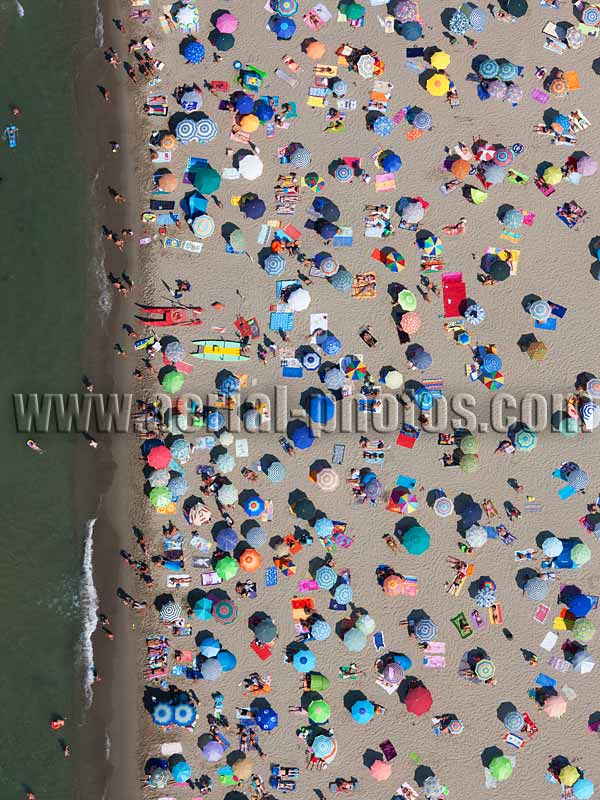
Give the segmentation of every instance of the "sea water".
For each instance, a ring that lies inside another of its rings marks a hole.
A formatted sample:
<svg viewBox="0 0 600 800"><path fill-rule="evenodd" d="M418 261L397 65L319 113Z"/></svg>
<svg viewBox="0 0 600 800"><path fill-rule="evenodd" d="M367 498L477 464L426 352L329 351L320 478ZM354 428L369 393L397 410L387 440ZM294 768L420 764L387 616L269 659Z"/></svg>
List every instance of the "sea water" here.
<svg viewBox="0 0 600 800"><path fill-rule="evenodd" d="M90 249L90 193L81 164L79 118L74 89L78 76L78 62L102 31L94 21L94 5L74 0L29 3L0 0L0 130L13 122L20 128L16 150L0 142L0 201L2 217L0 252L0 498L1 553L0 558L0 601L3 621L0 633L0 696L2 700L2 724L0 728L0 798L22 800L25 785L47 800L70 800L75 759L63 759L58 735L48 728L52 713L68 717L63 736L75 747L86 704L93 702L90 667L93 657L90 640L95 624L96 599L92 571L94 498L83 519L76 518L73 499L79 491L73 467L77 436L32 434L46 452L40 456L26 447L27 434L16 432L12 398L14 392L70 392L81 390L81 348L86 310L85 289L98 269ZM14 103L22 109L22 116L14 118L9 107ZM106 297L98 302L106 309Z"/></svg>

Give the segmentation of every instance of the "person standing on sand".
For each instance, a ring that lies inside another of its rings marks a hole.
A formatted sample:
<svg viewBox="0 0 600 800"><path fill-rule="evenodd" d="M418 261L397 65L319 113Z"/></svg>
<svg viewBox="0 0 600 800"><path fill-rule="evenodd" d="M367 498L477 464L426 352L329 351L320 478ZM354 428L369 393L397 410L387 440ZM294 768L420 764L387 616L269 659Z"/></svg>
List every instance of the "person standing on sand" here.
<svg viewBox="0 0 600 800"><path fill-rule="evenodd" d="M97 87L100 92L105 100L105 101L110 102L111 98L110 91L104 87L100 85L97 85Z"/></svg>
<svg viewBox="0 0 600 800"><path fill-rule="evenodd" d="M110 195L117 204L121 204L126 202L125 196L118 192L113 188L109 186L108 191Z"/></svg>

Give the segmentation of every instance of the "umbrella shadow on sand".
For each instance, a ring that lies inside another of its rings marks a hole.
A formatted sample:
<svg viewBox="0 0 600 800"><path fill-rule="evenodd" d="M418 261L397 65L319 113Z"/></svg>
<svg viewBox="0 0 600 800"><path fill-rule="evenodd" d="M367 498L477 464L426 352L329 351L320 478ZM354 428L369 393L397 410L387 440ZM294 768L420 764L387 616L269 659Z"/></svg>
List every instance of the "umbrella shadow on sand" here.
<svg viewBox="0 0 600 800"><path fill-rule="evenodd" d="M503 752L496 746L491 746L484 749L481 754L481 759L482 763L485 768L489 768L490 763L494 758L503 756Z"/></svg>
<svg viewBox="0 0 600 800"><path fill-rule="evenodd" d="M370 748L368 748L363 754L363 764L368 770L376 762L381 760L381 753Z"/></svg>
<svg viewBox="0 0 600 800"><path fill-rule="evenodd" d="M422 788L426 780L431 777L435 777L435 774L431 767L424 765L419 765L415 770L414 779L418 786Z"/></svg>
<svg viewBox="0 0 600 800"><path fill-rule="evenodd" d="M515 577L515 581L519 589L520 589L524 592L526 585L529 580L537 576L537 572L529 567L525 567L519 570L518 570Z"/></svg>
<svg viewBox="0 0 600 800"><path fill-rule="evenodd" d="M498 705L497 710L497 717L502 723L507 715L514 712L519 711L516 707L513 702L508 701L504 701Z"/></svg>
<svg viewBox="0 0 600 800"><path fill-rule="evenodd" d="M359 701L364 701L368 699L362 691L358 690L349 690L343 697L343 703L346 710L351 713L352 708L354 704Z"/></svg>

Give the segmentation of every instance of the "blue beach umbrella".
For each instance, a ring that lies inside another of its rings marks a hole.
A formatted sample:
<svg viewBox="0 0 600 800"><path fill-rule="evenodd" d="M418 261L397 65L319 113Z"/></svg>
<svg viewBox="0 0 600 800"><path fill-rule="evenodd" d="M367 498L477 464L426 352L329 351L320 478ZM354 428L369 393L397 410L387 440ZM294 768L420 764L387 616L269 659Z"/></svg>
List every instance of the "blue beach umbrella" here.
<svg viewBox="0 0 600 800"><path fill-rule="evenodd" d="M254 108L254 101L252 97L244 93L239 93L236 97L234 102L236 111L241 115L244 115L252 113Z"/></svg>
<svg viewBox="0 0 600 800"><path fill-rule="evenodd" d="M191 768L186 761L182 760L177 762L171 769L171 773L175 781L182 784L187 782L191 778L192 772Z"/></svg>
<svg viewBox="0 0 600 800"><path fill-rule="evenodd" d="M199 646L199 648L201 655L207 658L211 658L216 656L220 650L221 646L220 642L213 637L208 637L203 639Z"/></svg>
<svg viewBox="0 0 600 800"><path fill-rule="evenodd" d="M272 731L278 726L278 716L274 709L269 706L257 708L254 714L254 718L259 728L264 731Z"/></svg>
<svg viewBox="0 0 600 800"><path fill-rule="evenodd" d="M258 118L260 122L267 122L271 120L274 115L274 111L267 101L263 100L257 100L254 104L253 108L253 112Z"/></svg>
<svg viewBox="0 0 600 800"><path fill-rule="evenodd" d="M188 727L193 723L196 718L196 709L192 704L186 703L178 704L174 709L173 716L175 724L181 727Z"/></svg>
<svg viewBox="0 0 600 800"><path fill-rule="evenodd" d="M430 410L433 406L433 397L432 393L423 387L416 388L414 395L414 402L421 410L426 411Z"/></svg>
<svg viewBox="0 0 600 800"><path fill-rule="evenodd" d="M297 651L294 655L292 661L294 668L301 673L307 673L313 671L316 665L316 658L311 650L305 649Z"/></svg>
<svg viewBox="0 0 600 800"><path fill-rule="evenodd" d="M583 594L574 594L567 599L567 606L570 612L577 618L583 618L591 611L593 604L589 597Z"/></svg>
<svg viewBox="0 0 600 800"><path fill-rule="evenodd" d="M208 414L207 417L206 422L208 430L213 431L218 431L225 427L225 418L220 412L214 411Z"/></svg>
<svg viewBox="0 0 600 800"><path fill-rule="evenodd" d="M502 368L502 360L497 354L489 353L484 356L483 360L482 365L484 372L489 374L498 371Z"/></svg>
<svg viewBox="0 0 600 800"><path fill-rule="evenodd" d="M273 15L269 20L269 29L276 34L278 40L288 40L292 38L296 30L296 24L293 19L279 15Z"/></svg>
<svg viewBox="0 0 600 800"><path fill-rule="evenodd" d="M358 700L352 705L351 712L353 719L360 724L368 724L373 718L375 711L373 703L366 699L362 700Z"/></svg>
<svg viewBox="0 0 600 800"><path fill-rule="evenodd" d="M338 585L335 590L334 595L335 601L341 605L346 605L352 600L353 594L352 588L350 584L344 582Z"/></svg>
<svg viewBox="0 0 600 800"><path fill-rule="evenodd" d="M332 334L327 334L323 337L317 339L317 343L326 355L335 355L341 351L341 343L339 339Z"/></svg>
<svg viewBox="0 0 600 800"><path fill-rule="evenodd" d="M218 127L214 120L208 117L204 117L196 122L196 136L200 144L206 144L214 140L218 133Z"/></svg>
<svg viewBox="0 0 600 800"><path fill-rule="evenodd" d="M319 641L323 641L329 638L331 634L331 628L329 624L325 620L319 619L311 626L311 634L315 640Z"/></svg>
<svg viewBox="0 0 600 800"><path fill-rule="evenodd" d="M388 117L382 114L374 121L373 126L373 130L376 134L380 136L385 137L389 136L392 132L394 128L394 124L392 120Z"/></svg>
<svg viewBox="0 0 600 800"><path fill-rule="evenodd" d="M312 421L319 424L325 424L333 418L335 413L335 405L331 399L324 395L316 395L310 398L309 409L309 415Z"/></svg>
<svg viewBox="0 0 600 800"><path fill-rule="evenodd" d="M224 551L229 552L233 551L239 541L237 533L232 529L227 527L219 531L216 537L216 543L219 548Z"/></svg>
<svg viewBox="0 0 600 800"><path fill-rule="evenodd" d="M207 620L212 618L212 610L213 602L207 597L203 597L196 601L194 605L193 611L194 615L197 619L203 620Z"/></svg>
<svg viewBox="0 0 600 800"><path fill-rule="evenodd" d="M381 166L384 171L390 173L394 173L400 170L402 166L402 160L399 155L393 152L388 151L381 160Z"/></svg>
<svg viewBox="0 0 600 800"><path fill-rule="evenodd" d="M422 36L423 30L421 24L414 20L412 20L405 23L400 26L400 34L408 41L416 41Z"/></svg>
<svg viewBox="0 0 600 800"><path fill-rule="evenodd" d="M337 573L329 566L322 566L317 570L315 579L320 588L325 589L330 589L334 586L338 579Z"/></svg>
<svg viewBox="0 0 600 800"><path fill-rule="evenodd" d="M155 723L160 726L166 726L170 724L174 721L174 711L173 706L163 702L164 703L156 703L152 712L152 718Z"/></svg>
<svg viewBox="0 0 600 800"><path fill-rule="evenodd" d="M202 62L205 56L205 48L200 42L194 41L189 41L185 46L183 52L183 56L187 62L194 64L198 64Z"/></svg>
<svg viewBox="0 0 600 800"><path fill-rule="evenodd" d="M235 655L231 652L227 650L220 650L218 654L216 655L216 659L221 666L222 672L228 672L233 670L237 665L237 659Z"/></svg>
<svg viewBox="0 0 600 800"><path fill-rule="evenodd" d="M238 394L240 387L240 382L238 378L230 372L224 371L217 378L216 382L216 387L219 393L226 396L232 396Z"/></svg>
<svg viewBox="0 0 600 800"><path fill-rule="evenodd" d="M315 522L314 527L315 531L320 538L325 538L329 536L333 533L334 527L333 522L329 518L325 517L321 517Z"/></svg>
<svg viewBox="0 0 600 800"><path fill-rule="evenodd" d="M265 503L263 499L257 495L255 495L250 498L244 501L243 507L247 515L252 518L260 516L264 512L265 508Z"/></svg>
<svg viewBox="0 0 600 800"><path fill-rule="evenodd" d="M319 354L313 351L310 351L305 354L302 359L302 364L305 369L309 371L314 371L318 369L322 363Z"/></svg>
<svg viewBox="0 0 600 800"><path fill-rule="evenodd" d="M317 758L325 758L333 752L335 746L334 742L331 738L324 735L318 735L313 741L311 746L314 754Z"/></svg>
<svg viewBox="0 0 600 800"><path fill-rule="evenodd" d="M315 438L313 431L305 424L299 424L294 430L291 436L294 446L301 450L308 449L313 445Z"/></svg>
<svg viewBox="0 0 600 800"><path fill-rule="evenodd" d="M518 75L518 69L515 65L508 61L502 61L498 67L498 72L497 76L500 80L505 81L511 81L515 79Z"/></svg>
<svg viewBox="0 0 600 800"><path fill-rule="evenodd" d="M478 68L479 74L483 79L489 80L493 79L498 76L499 72L499 65L495 60L491 59L487 59L482 61Z"/></svg>

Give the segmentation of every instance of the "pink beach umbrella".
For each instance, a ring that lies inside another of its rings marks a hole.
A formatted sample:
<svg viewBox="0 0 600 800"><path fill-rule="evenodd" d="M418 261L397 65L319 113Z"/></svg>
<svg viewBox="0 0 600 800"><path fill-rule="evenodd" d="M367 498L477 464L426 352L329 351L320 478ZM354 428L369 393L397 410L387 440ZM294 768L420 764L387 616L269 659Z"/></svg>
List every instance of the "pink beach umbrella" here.
<svg viewBox="0 0 600 800"><path fill-rule="evenodd" d="M228 12L225 12L218 17L216 21L216 27L219 32L224 33L233 34L237 30L238 24L238 20L236 16Z"/></svg>
<svg viewBox="0 0 600 800"><path fill-rule="evenodd" d="M552 718L559 718L564 714L567 708L567 701L560 695L552 695L546 699L543 706L543 710Z"/></svg>
<svg viewBox="0 0 600 800"><path fill-rule="evenodd" d="M392 767L390 763L382 760L376 760L370 768L371 775L378 781L384 781L388 779L391 775Z"/></svg>

